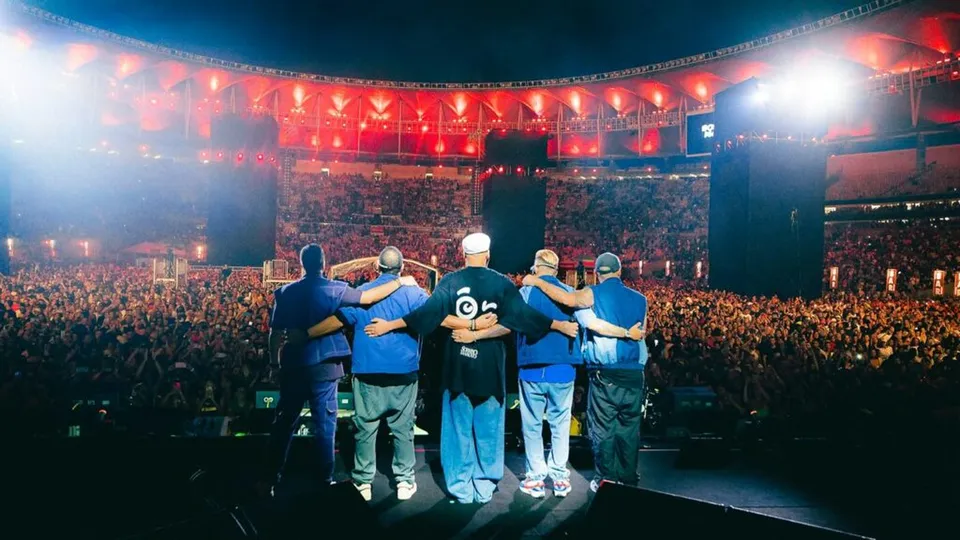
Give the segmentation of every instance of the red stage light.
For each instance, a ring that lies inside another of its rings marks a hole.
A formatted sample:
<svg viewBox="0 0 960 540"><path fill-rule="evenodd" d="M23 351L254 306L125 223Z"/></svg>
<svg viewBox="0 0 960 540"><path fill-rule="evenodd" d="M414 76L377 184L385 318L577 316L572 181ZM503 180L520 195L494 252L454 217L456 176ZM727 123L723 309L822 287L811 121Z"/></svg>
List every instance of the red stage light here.
<svg viewBox="0 0 960 540"><path fill-rule="evenodd" d="M273 156L271 156L269 160L272 164L273 163L276 161L276 158Z"/></svg>
<svg viewBox="0 0 960 540"><path fill-rule="evenodd" d="M224 158L223 157L223 152L218 152L217 154L217 158L220 159Z"/></svg>
<svg viewBox="0 0 960 540"><path fill-rule="evenodd" d="M428 127L427 125L423 125L421 128L422 132L426 133L428 131Z"/></svg>
<svg viewBox="0 0 960 540"><path fill-rule="evenodd" d="M242 161L244 158L244 156L242 152L237 154L237 161Z"/></svg>
<svg viewBox="0 0 960 540"><path fill-rule="evenodd" d="M504 169L502 166L498 168L498 172L501 173L503 173Z"/></svg>
<svg viewBox="0 0 960 540"><path fill-rule="evenodd" d="M259 161L263 161L264 157L264 155L262 154L258 154L257 156L257 160Z"/></svg>
<svg viewBox="0 0 960 540"><path fill-rule="evenodd" d="M517 169L517 173L522 173L523 170L522 167L518 167Z"/></svg>

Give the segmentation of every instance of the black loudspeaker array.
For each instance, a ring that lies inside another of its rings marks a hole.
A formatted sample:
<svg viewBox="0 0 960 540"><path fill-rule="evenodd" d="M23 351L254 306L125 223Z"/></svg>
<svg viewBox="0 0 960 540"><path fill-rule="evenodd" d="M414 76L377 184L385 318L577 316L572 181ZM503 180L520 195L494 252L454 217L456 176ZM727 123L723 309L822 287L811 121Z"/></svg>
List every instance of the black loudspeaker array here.
<svg viewBox="0 0 960 540"><path fill-rule="evenodd" d="M526 176L507 176L495 175L484 179L483 216L483 231L491 237L491 268L504 273L522 273L531 266L535 252L544 247L544 237L546 221L546 185L543 179Z"/></svg>
<svg viewBox="0 0 960 540"><path fill-rule="evenodd" d="M511 171L518 167L525 169L544 167L549 165L548 152L548 144L549 136L537 133L533 134L517 130L493 130L485 137L483 163L489 166L500 166L509 167Z"/></svg>
<svg viewBox="0 0 960 540"><path fill-rule="evenodd" d="M257 266L275 257L278 171L281 161L278 155L278 125L272 117L243 118L233 115L216 118L211 128L211 150L220 158L212 163L207 226L208 262L219 265Z"/></svg>
<svg viewBox="0 0 960 540"><path fill-rule="evenodd" d="M816 298L822 293L824 204L827 149L817 142L826 130L826 124L818 121L793 119L773 114L753 99L759 84L752 79L717 95L715 112L717 144L712 155L708 241L709 247L709 279L712 287L746 295Z"/></svg>

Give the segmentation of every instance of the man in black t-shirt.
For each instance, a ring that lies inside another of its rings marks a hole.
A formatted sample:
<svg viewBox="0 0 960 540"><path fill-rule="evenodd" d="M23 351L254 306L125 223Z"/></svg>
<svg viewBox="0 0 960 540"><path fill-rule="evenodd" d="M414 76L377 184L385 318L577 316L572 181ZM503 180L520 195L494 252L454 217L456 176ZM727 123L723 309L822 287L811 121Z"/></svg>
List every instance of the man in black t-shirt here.
<svg viewBox="0 0 960 540"><path fill-rule="evenodd" d="M459 344L448 338L445 345L442 385L443 391L441 441L441 461L448 491L459 503L489 503L503 473L505 373L506 344L501 339L488 339L468 344ZM513 283L504 276L488 268L490 239L486 234L478 233L467 236L462 243L467 267L443 277L430 299L422 306L403 318L390 321L375 319L364 331L373 338L405 327L421 335L433 332L449 314L469 322L473 331L477 319L485 314L496 314L504 336L508 329L523 333L535 340L553 330L572 337L577 336L578 328L575 322L552 320L526 304Z"/></svg>

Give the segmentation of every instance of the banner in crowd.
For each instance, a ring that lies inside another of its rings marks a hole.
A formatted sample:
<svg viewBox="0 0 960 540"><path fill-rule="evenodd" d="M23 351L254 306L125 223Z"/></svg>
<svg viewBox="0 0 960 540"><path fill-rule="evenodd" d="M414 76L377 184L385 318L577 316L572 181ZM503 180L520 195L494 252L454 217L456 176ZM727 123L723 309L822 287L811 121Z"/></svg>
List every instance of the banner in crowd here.
<svg viewBox="0 0 960 540"><path fill-rule="evenodd" d="M644 261L640 260L638 264L638 269L639 273L638 275L642 276L643 274L644 265Z"/></svg>
<svg viewBox="0 0 960 540"><path fill-rule="evenodd" d="M383 226L371 226L370 229L371 235L378 236L383 236L385 231Z"/></svg>
<svg viewBox="0 0 960 540"><path fill-rule="evenodd" d="M897 279L898 275L898 270L890 268L886 272L886 292L896 292Z"/></svg>
<svg viewBox="0 0 960 540"><path fill-rule="evenodd" d="M702 277L702 261L698 261L696 264L695 271L695 275L696 279L701 279Z"/></svg>
<svg viewBox="0 0 960 540"><path fill-rule="evenodd" d="M669 261L666 261L665 272L666 277L669 277L671 274L671 261L667 260Z"/></svg>
<svg viewBox="0 0 960 540"><path fill-rule="evenodd" d="M954 296L960 297L960 271L959 271L955 273L954 278Z"/></svg>
<svg viewBox="0 0 960 540"><path fill-rule="evenodd" d="M935 270L933 277L933 294L936 296L941 296L944 294L945 284L946 272L942 270Z"/></svg>
<svg viewBox="0 0 960 540"><path fill-rule="evenodd" d="M830 267L829 272L829 285L830 289L836 289L838 286L839 271L838 267Z"/></svg>

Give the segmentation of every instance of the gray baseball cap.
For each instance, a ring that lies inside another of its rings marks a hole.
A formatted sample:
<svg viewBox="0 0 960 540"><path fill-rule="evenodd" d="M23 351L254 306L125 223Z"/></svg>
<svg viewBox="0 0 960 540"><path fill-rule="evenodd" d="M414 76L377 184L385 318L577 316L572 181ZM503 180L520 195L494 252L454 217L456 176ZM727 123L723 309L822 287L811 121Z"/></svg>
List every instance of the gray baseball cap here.
<svg viewBox="0 0 960 540"><path fill-rule="evenodd" d="M615 255L609 252L606 252L597 257L595 264L595 271L599 274L609 274L618 272L621 268L621 263L619 258Z"/></svg>

